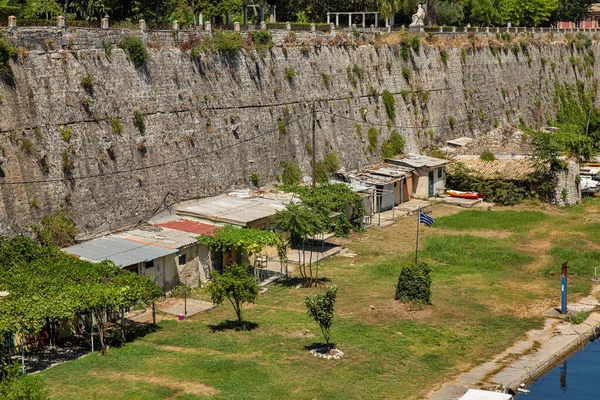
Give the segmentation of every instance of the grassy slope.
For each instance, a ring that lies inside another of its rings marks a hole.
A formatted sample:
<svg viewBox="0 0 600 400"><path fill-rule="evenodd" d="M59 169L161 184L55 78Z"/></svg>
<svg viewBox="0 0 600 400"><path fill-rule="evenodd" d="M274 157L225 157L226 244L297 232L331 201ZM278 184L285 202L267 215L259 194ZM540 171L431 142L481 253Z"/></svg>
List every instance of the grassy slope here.
<svg viewBox="0 0 600 400"><path fill-rule="evenodd" d="M559 301L558 271L560 262L569 260L574 274L570 279L572 297L588 292L590 287L589 278L599 257L597 239L587 242L584 235L597 233L599 198L585 206L561 211L535 212L514 211L469 211L443 217L457 210L436 206L433 213L437 221L431 229L422 229L423 238L421 258L433 264L433 305L421 311L412 311L392 300L396 278L400 269L414 258L414 217L401 219L396 225L385 229L372 229L354 238L348 247L358 254L355 258L337 257L323 264L320 273L341 287L332 338L347 355L340 361L326 361L310 356L304 347L320 341L318 328L305 314L303 300L306 295L318 291L275 285L253 305L246 308L244 318L259 325L251 332L213 331L209 327L234 316L228 305L183 321L161 321L159 331L111 352L104 358L94 355L50 369L41 375L56 398L191 399L212 394L213 398L307 399L370 398L418 398L435 386L488 359L513 343L527 330L541 325L540 312Z"/></svg>

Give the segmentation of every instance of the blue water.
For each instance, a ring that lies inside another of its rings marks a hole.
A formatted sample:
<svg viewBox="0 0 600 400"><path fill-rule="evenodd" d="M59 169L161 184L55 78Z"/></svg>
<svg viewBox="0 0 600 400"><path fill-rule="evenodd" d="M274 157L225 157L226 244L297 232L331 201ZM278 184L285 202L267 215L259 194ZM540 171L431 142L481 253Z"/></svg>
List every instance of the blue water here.
<svg viewBox="0 0 600 400"><path fill-rule="evenodd" d="M596 400L600 399L600 338L593 343L588 344L585 348L576 353L527 388L532 392L528 395L519 395L517 400L589 400Z"/></svg>

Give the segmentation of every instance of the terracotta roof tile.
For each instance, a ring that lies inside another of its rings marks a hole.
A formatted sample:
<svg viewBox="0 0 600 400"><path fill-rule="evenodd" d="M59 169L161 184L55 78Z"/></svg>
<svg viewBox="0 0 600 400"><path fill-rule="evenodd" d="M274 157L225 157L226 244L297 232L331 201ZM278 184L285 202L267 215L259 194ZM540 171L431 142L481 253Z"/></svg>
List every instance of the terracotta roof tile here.
<svg viewBox="0 0 600 400"><path fill-rule="evenodd" d="M196 234L208 234L212 235L218 226L203 223L191 220L185 219L179 219L179 220L167 222L168 223L158 224L158 226L175 230Z"/></svg>

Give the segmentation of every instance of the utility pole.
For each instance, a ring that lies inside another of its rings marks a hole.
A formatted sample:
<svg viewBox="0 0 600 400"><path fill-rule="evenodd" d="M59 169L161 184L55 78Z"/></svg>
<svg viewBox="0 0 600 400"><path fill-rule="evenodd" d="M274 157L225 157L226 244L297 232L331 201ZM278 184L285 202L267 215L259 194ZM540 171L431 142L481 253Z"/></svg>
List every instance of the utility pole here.
<svg viewBox="0 0 600 400"><path fill-rule="evenodd" d="M316 118L315 101L313 101L312 108L312 182L313 194L316 189Z"/></svg>

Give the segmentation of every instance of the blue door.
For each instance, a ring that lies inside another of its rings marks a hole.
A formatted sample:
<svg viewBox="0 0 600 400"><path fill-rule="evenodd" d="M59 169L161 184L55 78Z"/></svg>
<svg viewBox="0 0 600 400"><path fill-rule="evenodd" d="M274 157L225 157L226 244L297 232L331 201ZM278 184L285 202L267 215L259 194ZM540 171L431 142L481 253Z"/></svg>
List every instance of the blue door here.
<svg viewBox="0 0 600 400"><path fill-rule="evenodd" d="M430 171L429 174L429 180L428 184L429 194L428 192L429 198L435 197L434 196L434 171Z"/></svg>

